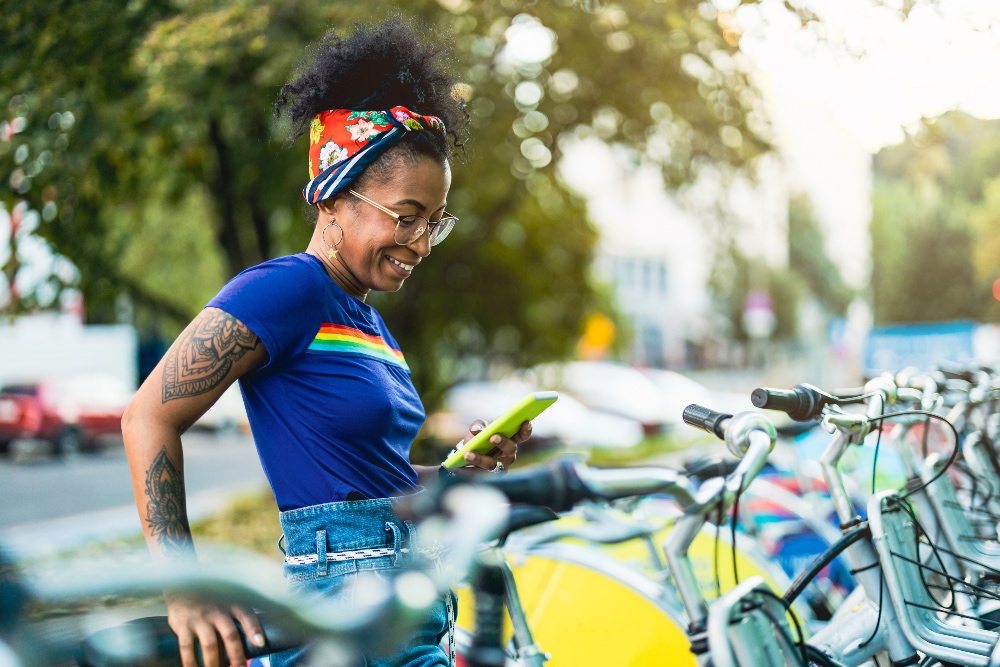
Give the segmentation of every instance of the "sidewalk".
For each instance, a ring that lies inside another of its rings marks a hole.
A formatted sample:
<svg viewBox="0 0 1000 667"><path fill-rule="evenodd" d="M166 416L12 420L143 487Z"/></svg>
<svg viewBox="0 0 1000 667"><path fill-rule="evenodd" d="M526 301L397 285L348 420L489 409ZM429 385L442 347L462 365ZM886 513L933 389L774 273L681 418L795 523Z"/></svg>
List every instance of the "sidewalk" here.
<svg viewBox="0 0 1000 667"><path fill-rule="evenodd" d="M12 526L0 529L0 545L18 560L24 558L44 558L79 549L91 544L132 537L138 538L141 534L141 527L135 505L131 504L93 512ZM223 509L237 496L259 492L262 488L256 484L240 484L190 494L187 499L189 521L193 523Z"/></svg>

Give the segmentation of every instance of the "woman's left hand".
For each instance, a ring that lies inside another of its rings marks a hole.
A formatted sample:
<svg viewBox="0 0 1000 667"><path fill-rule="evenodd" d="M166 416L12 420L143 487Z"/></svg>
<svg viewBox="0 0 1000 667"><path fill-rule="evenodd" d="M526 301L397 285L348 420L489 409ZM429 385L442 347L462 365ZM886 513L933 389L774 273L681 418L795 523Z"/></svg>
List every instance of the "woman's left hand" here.
<svg viewBox="0 0 1000 667"><path fill-rule="evenodd" d="M490 441L495 449L488 455L471 452L465 453L464 459L469 466L465 470L474 470L477 474L486 471L495 473L498 461L502 466L504 471L509 470L516 460L518 445L529 439L532 431L531 421L524 421L519 430L511 439L498 434L491 437ZM469 431L463 439L463 444L470 440L486 426L486 422L482 420L476 420L470 427Z"/></svg>

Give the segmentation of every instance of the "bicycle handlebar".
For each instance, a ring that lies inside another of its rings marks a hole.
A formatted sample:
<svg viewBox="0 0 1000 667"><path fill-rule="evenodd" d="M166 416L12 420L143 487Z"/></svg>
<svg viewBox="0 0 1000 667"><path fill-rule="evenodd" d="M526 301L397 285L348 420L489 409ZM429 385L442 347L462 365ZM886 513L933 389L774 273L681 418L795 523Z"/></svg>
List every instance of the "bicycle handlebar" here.
<svg viewBox="0 0 1000 667"><path fill-rule="evenodd" d="M751 446L753 440L759 440L757 435L762 434L769 438L772 449L777 436L776 430L769 420L758 412L746 411L734 415L718 412L696 404L691 404L685 408L682 417L687 424L706 431L725 441L730 452L738 458L744 458Z"/></svg>
<svg viewBox="0 0 1000 667"><path fill-rule="evenodd" d="M180 651L177 636L170 627L166 616L155 616L136 619L92 633L83 642L76 660L81 667L120 667L124 665L156 664L160 667L171 665L180 665ZM263 630L266 645L258 647L249 642L240 623L235 621L247 658L254 658L297 647L303 644L307 637L290 634L284 624L275 623L265 614L258 613L257 617ZM219 666L225 667L229 664L224 645L220 644L218 650ZM200 643L196 643L196 650L199 664L204 664Z"/></svg>
<svg viewBox="0 0 1000 667"><path fill-rule="evenodd" d="M686 407L682 414L682 420L687 424L705 431L721 439L725 439L725 431L726 427L733 416L732 414L717 412L705 407L695 404L691 404Z"/></svg>
<svg viewBox="0 0 1000 667"><path fill-rule="evenodd" d="M555 511L567 511L583 500L610 500L659 493L670 495L684 508L693 503L693 491L687 478L674 470L650 467L613 469L597 469L589 467L582 461L568 457L562 457L547 465L505 475L473 478L472 483L490 487L505 495L512 502L549 507Z"/></svg>
<svg viewBox="0 0 1000 667"><path fill-rule="evenodd" d="M789 390L783 390L763 387L755 389L751 395L751 401L756 408L777 410L785 412L795 421L809 421L819 417L825 404L842 401L827 395L817 388L807 384L800 384Z"/></svg>
<svg viewBox="0 0 1000 667"><path fill-rule="evenodd" d="M421 621L440 596L458 584L478 559L481 544L497 536L507 521L507 512L503 497L492 489L463 487L450 490L441 497L435 510L418 516L429 520L421 524L428 539L440 542L448 557L443 566L429 568L430 562L417 562L423 568L405 568L387 581L375 575L360 578L356 585L366 589L353 603L287 594L284 579L269 564L265 567L259 559L242 561L231 553L217 561L179 561L163 563L158 567L113 568L104 563L38 576L23 586L30 602L61 604L99 597L122 595L158 595L168 591L238 604L264 612L268 619L270 650L299 645L318 638L348 653L391 651L408 630ZM76 658L83 635L64 634L34 648L43 657L38 664L54 664ZM169 664L177 655L175 642L151 641L145 664ZM20 630L17 616L5 619L5 634L16 637ZM110 647L119 651L129 649L128 629ZM130 630L156 629L155 619ZM153 640L164 635L152 632ZM257 649L245 647L252 654Z"/></svg>
<svg viewBox="0 0 1000 667"><path fill-rule="evenodd" d="M739 465L725 479L718 477L705 481L699 489L696 501L674 525L664 542L663 549L677 590L693 627L701 627L707 616L707 604L688 556L689 548L705 524L711 512L716 511L721 516L754 479L763 467L776 439L776 432L769 420L759 413L747 411L733 415L717 412L699 405L690 405L683 411L684 422L713 434L725 441L730 452L741 459Z"/></svg>

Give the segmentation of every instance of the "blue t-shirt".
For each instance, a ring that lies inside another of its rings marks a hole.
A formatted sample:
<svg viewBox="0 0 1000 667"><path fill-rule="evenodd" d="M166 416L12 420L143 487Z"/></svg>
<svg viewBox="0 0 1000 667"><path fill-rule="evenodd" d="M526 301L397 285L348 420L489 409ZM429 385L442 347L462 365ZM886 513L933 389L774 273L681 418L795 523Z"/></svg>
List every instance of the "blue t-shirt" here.
<svg viewBox="0 0 1000 667"><path fill-rule="evenodd" d="M355 498L380 498L417 491L417 475L409 461L409 449L426 416L400 349L376 309L345 293L327 274L319 259L305 253L273 259L243 271L225 286L208 304L237 318L260 338L270 357L265 366L239 379L253 437L264 469L281 511Z"/></svg>

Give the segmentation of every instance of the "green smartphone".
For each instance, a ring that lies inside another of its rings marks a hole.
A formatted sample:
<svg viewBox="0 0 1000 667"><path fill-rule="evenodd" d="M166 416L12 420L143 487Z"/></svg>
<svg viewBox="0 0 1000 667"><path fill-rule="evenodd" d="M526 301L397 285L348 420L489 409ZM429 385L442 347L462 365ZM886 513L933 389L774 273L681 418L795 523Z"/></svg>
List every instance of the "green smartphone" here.
<svg viewBox="0 0 1000 667"><path fill-rule="evenodd" d="M469 451L487 455L495 446L488 440L494 435L498 433L506 437L511 437L516 434L524 421L530 421L534 419L558 399L558 393L554 391L545 391L528 394L500 417L493 421L469 441L456 447L447 458L443 465L450 469L462 467L469 464L464 460L464 454Z"/></svg>

